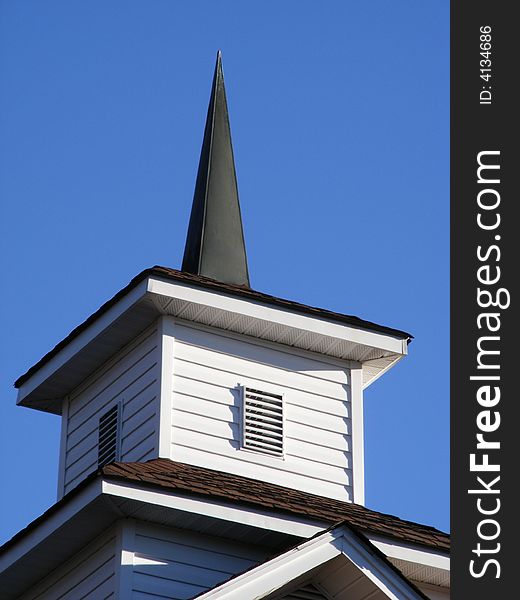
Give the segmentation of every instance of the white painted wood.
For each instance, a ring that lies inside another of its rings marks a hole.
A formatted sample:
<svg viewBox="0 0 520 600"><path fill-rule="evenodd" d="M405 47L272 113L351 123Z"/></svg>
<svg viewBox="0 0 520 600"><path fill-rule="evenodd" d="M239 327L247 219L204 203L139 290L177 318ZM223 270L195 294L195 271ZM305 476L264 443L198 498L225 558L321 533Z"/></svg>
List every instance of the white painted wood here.
<svg viewBox="0 0 520 600"><path fill-rule="evenodd" d="M138 285L88 327L84 330L43 366L39 369L19 388L17 400L17 404L24 404L24 399L42 383L67 363L70 359L81 351L94 339L127 310L145 296L147 287L147 281L145 280Z"/></svg>
<svg viewBox="0 0 520 600"><path fill-rule="evenodd" d="M273 389L280 387L290 387L298 391L292 402L296 406L307 407L318 413L331 414L348 418L348 406L345 402L345 389L339 384L330 384L330 382L316 382L312 379L306 380L306 373L302 376L289 372L270 372L266 370L262 375L255 370L257 385L261 386L265 384ZM225 369L225 362L220 366L209 366L204 363L203 351L198 357L198 362L178 357L175 363L175 375L183 378L182 393L189 396L198 397L211 402L217 402L236 406L236 398L228 391L235 388L237 378L244 377L243 373ZM211 361L213 357L208 353L206 360ZM176 387L176 393L181 393ZM348 384L343 385L348 389Z"/></svg>
<svg viewBox="0 0 520 600"><path fill-rule="evenodd" d="M328 483L338 487L337 494L345 486L350 486L349 469L317 461L313 452L313 444L301 445L301 452L311 454L302 458L293 452L288 439L286 454L283 458L240 449L240 443L226 435L226 431L221 431L208 419L198 416L186 424L187 427L207 426L211 430L208 434L190 431L182 428L174 428L174 437L177 441L175 448L175 459L181 462L190 462L190 452L197 464L206 457L208 462L202 466L213 468L220 462L222 466L220 470L230 471L234 469L239 470L241 475L261 479L278 479L284 477L300 483L296 487L308 485L310 489L320 485L313 485L313 479ZM234 435L238 435L238 425L225 425ZM345 452L331 450L340 458L347 458ZM286 481L286 487L290 484Z"/></svg>
<svg viewBox="0 0 520 600"><path fill-rule="evenodd" d="M346 557L389 598L394 598L397 600L413 599L417 600L420 598L414 589L409 586L407 582L402 578L375 554L361 544L359 538L346 528L341 528L342 540L342 554Z"/></svg>
<svg viewBox="0 0 520 600"><path fill-rule="evenodd" d="M113 596L115 592L115 556L116 550L115 531L112 529L89 544L81 551L23 595L20 600L76 600L80 599L91 600L105 599Z"/></svg>
<svg viewBox="0 0 520 600"><path fill-rule="evenodd" d="M59 414L62 398L69 393L77 380L66 367L70 363L74 365L72 370L86 375L101 366L99 349L103 347L103 338L110 328L111 343L116 347L128 344L133 334L128 333L136 322L144 328L162 315L169 315L281 344L305 351L353 361L373 361L367 369L365 385L369 385L381 372L395 364L395 359L406 354L408 340L398 335L386 334L341 323L335 320L301 313L297 311L243 298L157 277L149 277L128 292L105 312L95 319L20 386L17 403ZM379 363L380 359L390 359Z"/></svg>
<svg viewBox="0 0 520 600"><path fill-rule="evenodd" d="M186 301L203 306L210 306L216 309L288 327L316 333L325 336L352 341L358 343L399 353L406 353L406 341L401 338L377 332L365 330L314 316L302 314L286 309L271 306L252 300L235 297L209 290L198 288L179 282L173 282L153 277L148 280L148 291L155 294Z"/></svg>
<svg viewBox="0 0 520 600"><path fill-rule="evenodd" d="M280 352L285 352L291 357L298 357L307 358L313 361L323 361L324 357L323 354L316 351L310 351L294 345L271 341L266 339L252 336L252 335L226 328L218 328L218 334L224 337L241 341L246 340L255 345L276 350ZM212 333L215 333L217 327L198 322L189 320L175 315L174 319L176 323L195 329ZM336 366L341 368L362 365L357 361L333 356L327 354L325 360L327 364Z"/></svg>
<svg viewBox="0 0 520 600"><path fill-rule="evenodd" d="M339 527L331 531L327 531L276 557L240 575L201 595L200 600L218 599L223 600L241 600L249 598L275 597L276 591L338 557L342 557L342 563L353 567L357 576L367 581L367 595L353 596L345 592L345 581L340 581L344 589L331 596L340 600L354 597L399 600L421 600L419 594L375 553L359 543L359 539L347 528ZM324 579L317 577L321 587L327 591L330 583L336 583L327 575Z"/></svg>
<svg viewBox="0 0 520 600"><path fill-rule="evenodd" d="M230 526L243 525L255 529L254 542L274 532L301 538L308 538L325 529L328 524L308 517L293 515L274 510L237 505L232 501L219 501L209 497L190 497L184 492L177 495L170 490L164 492L144 488L138 484L132 485L96 478L72 496L57 510L48 514L46 518L35 524L0 555L0 573L9 572L9 581L18 586L24 580L28 562L34 564L37 573L46 574L35 565L48 564L50 549L59 547L62 557L70 548L87 543L99 528L99 520L117 518L118 513L122 516L140 514L145 518L154 513L157 506L168 511L178 523L192 522L195 516L214 520L216 531L228 530ZM126 550L132 547L132 543L117 542ZM128 555L123 553L123 560L129 564L133 564ZM17 597L24 590L17 587L16 596L12 593L8 597ZM50 560L52 565L60 564L55 557ZM31 570L31 577L35 577L35 571ZM5 577L0 587L5 583Z"/></svg>
<svg viewBox="0 0 520 600"><path fill-rule="evenodd" d="M29 533L21 538L9 548L0 555L0 573L6 570L27 553L35 548L44 540L66 524L68 520L85 508L91 502L101 494L102 488L102 480L94 480L67 502L60 510L48 515L46 519L37 526L31 529Z"/></svg>
<svg viewBox="0 0 520 600"><path fill-rule="evenodd" d="M365 389L370 385L371 385L393 367L408 354L406 352L400 355L394 355L380 359L375 359L364 362L362 366L363 370L363 389Z"/></svg>
<svg viewBox="0 0 520 600"><path fill-rule="evenodd" d="M341 544L338 544L335 534L328 532L307 542L223 584L217 588L209 591L201 596L201 600L211 599L242 600L246 598L260 598L271 592L279 589L304 574L338 556L341 552Z"/></svg>
<svg viewBox="0 0 520 600"><path fill-rule="evenodd" d="M379 588L362 572L352 563L340 555L321 568L315 575L312 582L323 591L328 599L332 598L335 600L387 600L388 596Z"/></svg>
<svg viewBox="0 0 520 600"><path fill-rule="evenodd" d="M249 338L230 337L176 323L173 375L171 455L173 460L220 470L346 501L352 500L352 477L350 395L350 371L348 367L297 355L252 343ZM241 447L241 385L275 394L284 394L284 457L280 457L246 450Z"/></svg>
<svg viewBox="0 0 520 600"><path fill-rule="evenodd" d="M396 567L409 579L422 584L428 584L449 589L451 584L450 579L450 572L439 568L395 558L389 558L390 562Z"/></svg>
<svg viewBox="0 0 520 600"><path fill-rule="evenodd" d="M68 429L68 416L69 398L67 395L62 402L61 421L60 446L57 491L57 499L60 499L64 494L64 486L65 464L66 453L65 450L67 441Z"/></svg>
<svg viewBox="0 0 520 600"><path fill-rule="evenodd" d="M173 393L174 354L175 350L175 321L170 317L164 316L159 318L158 327L158 331L159 365L160 375L158 383L159 391L159 402L156 432L157 437L156 446L158 449L158 456L162 458L170 458L171 453L172 417L172 412L171 405Z"/></svg>
<svg viewBox="0 0 520 600"><path fill-rule="evenodd" d="M351 395L352 435L353 484L353 500L358 504L364 505L365 501L364 460L364 419L363 396L363 372L361 368L351 369Z"/></svg>
<svg viewBox="0 0 520 600"><path fill-rule="evenodd" d="M138 485L126 484L112 481L108 478L103 481L102 488L103 493L116 498L130 499L138 501L144 505L148 504L157 506L166 507L172 510L184 512L188 515L203 515L219 520L247 525L264 530L274 531L298 537L305 538L311 537L327 528L328 524L305 516L296 516L258 507L237 506L236 503L216 500L211 498L204 498L190 497L185 494L177 495L169 490L164 492L143 488Z"/></svg>
<svg viewBox="0 0 520 600"><path fill-rule="evenodd" d="M152 327L123 349L106 364L78 387L69 397L65 442L60 451L64 456L61 477L63 481L62 493L67 493L88 475L97 468L98 450L98 429L100 416L117 403L121 403L119 451L120 460L129 462L146 460L157 456L157 432L159 408L158 392L160 376L157 328Z"/></svg>
<svg viewBox="0 0 520 600"><path fill-rule="evenodd" d="M131 519L122 519L116 525L116 544L115 587L115 596L116 600L126 600L132 598L133 580L133 567L135 536L135 522Z"/></svg>
<svg viewBox="0 0 520 600"><path fill-rule="evenodd" d="M409 544L400 543L395 540L380 536L368 535L369 540L387 556L393 558L404 560L415 563L437 568L449 572L450 570L450 557L448 553Z"/></svg>
<svg viewBox="0 0 520 600"><path fill-rule="evenodd" d="M151 525L137 521L135 530L133 564L133 598L146 598L150 600L164 598L190 598L215 586L239 572L246 570L267 558L267 551L253 545L227 541L220 538L202 535L192 532Z"/></svg>
<svg viewBox="0 0 520 600"><path fill-rule="evenodd" d="M403 543L383 536L369 535L370 542L384 553L389 559L405 576L414 581L418 587L424 591L426 595L434 599L449 597L450 577L450 557L448 552L421 547L416 545Z"/></svg>

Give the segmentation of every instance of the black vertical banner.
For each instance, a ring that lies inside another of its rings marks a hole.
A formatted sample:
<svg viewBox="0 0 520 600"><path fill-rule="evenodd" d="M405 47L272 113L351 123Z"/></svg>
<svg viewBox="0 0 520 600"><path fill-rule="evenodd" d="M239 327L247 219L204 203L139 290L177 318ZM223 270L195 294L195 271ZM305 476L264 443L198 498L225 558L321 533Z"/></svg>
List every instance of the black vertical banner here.
<svg viewBox="0 0 520 600"><path fill-rule="evenodd" d="M518 44L517 21L512 14L516 3L503 1L453 0L451 6L451 401L452 597L456 600L503 599L517 596L516 535L520 518L520 473L516 462L520 456L520 422L516 418L520 394L515 368L520 353L515 343L520 334L518 281L520 274L520 219L514 218L520 205L520 194L517 180L520 176L519 121L517 96L520 52Z"/></svg>

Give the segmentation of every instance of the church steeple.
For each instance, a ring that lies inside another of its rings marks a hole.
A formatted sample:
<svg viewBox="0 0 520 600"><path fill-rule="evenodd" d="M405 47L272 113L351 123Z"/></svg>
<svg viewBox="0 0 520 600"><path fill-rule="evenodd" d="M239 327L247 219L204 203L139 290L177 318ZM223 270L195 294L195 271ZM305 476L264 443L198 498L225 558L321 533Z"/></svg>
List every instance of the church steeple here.
<svg viewBox="0 0 520 600"><path fill-rule="evenodd" d="M195 189L193 203L182 266L183 271L198 275L202 275L221 282L250 287L240 208L223 74L221 53L219 50L217 58Z"/></svg>

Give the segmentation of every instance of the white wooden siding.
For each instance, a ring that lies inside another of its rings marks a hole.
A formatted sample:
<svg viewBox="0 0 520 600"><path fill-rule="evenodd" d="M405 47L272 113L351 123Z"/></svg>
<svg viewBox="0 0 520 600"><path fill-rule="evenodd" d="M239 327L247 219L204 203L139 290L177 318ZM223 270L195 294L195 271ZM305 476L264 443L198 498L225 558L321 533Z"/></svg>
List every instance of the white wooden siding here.
<svg viewBox="0 0 520 600"><path fill-rule="evenodd" d="M214 587L218 584L262 561L267 558L266 551L248 545L186 531L142 523L137 523L133 545L132 600L150 600L166 598L180 600L191 598L200 593Z"/></svg>
<svg viewBox="0 0 520 600"><path fill-rule="evenodd" d="M172 459L255 478L342 500L352 500L352 471L349 372L348 367L270 347L188 326L177 324L175 330L172 418ZM240 449L240 384L271 393L284 394L285 409L285 457L281 458Z"/></svg>
<svg viewBox="0 0 520 600"><path fill-rule="evenodd" d="M98 448L98 431L99 417L117 402L122 401L121 446L121 461L142 461L156 457L156 439L158 400L158 337L156 327L148 330L121 351L104 367L92 376L70 395L68 402L66 432L64 437L65 447L60 450L65 453L62 476L63 482L63 493L67 493L91 472L97 468Z"/></svg>
<svg viewBox="0 0 520 600"><path fill-rule="evenodd" d="M115 533L110 531L97 538L80 552L49 575L21 597L20 600L106 600L115 597Z"/></svg>

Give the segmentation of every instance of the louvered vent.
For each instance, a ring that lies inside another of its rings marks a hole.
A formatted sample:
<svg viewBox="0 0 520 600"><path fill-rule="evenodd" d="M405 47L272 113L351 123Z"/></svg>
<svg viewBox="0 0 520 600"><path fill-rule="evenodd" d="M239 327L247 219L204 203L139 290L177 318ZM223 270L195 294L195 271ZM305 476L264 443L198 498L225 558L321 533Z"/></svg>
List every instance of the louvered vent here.
<svg viewBox="0 0 520 600"><path fill-rule="evenodd" d="M242 437L242 447L254 451L283 457L284 426L283 403L283 396L243 386Z"/></svg>
<svg viewBox="0 0 520 600"><path fill-rule="evenodd" d="M119 444L119 413L120 411L119 404L116 404L103 415L99 418L98 457L98 466L101 467L111 462L118 460L119 456L118 448Z"/></svg>

